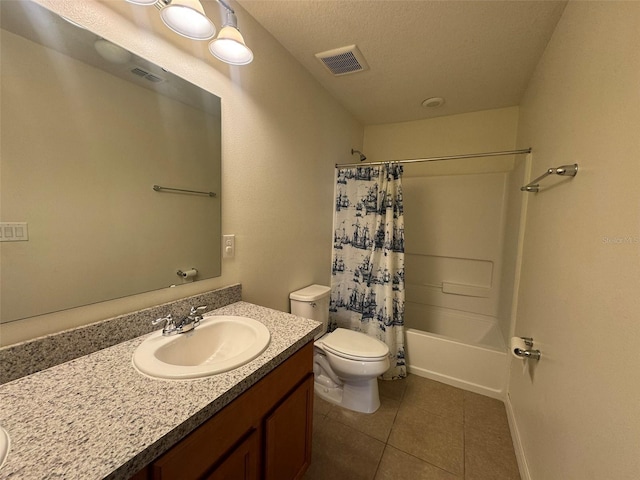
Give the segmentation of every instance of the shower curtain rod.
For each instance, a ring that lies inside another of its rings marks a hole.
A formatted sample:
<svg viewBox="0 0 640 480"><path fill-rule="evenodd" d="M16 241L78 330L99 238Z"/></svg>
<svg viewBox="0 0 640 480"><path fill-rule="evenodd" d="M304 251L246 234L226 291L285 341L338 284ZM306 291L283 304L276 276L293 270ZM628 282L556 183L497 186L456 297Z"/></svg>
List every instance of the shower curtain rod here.
<svg viewBox="0 0 640 480"><path fill-rule="evenodd" d="M531 147L526 149L506 151L492 152L469 154L434 157L410 159L394 160L342 164L335 164L336 168L347 167L379 165L389 163L398 163L402 164L407 163L413 163L461 159L511 155L524 154L531 153L532 149Z"/></svg>

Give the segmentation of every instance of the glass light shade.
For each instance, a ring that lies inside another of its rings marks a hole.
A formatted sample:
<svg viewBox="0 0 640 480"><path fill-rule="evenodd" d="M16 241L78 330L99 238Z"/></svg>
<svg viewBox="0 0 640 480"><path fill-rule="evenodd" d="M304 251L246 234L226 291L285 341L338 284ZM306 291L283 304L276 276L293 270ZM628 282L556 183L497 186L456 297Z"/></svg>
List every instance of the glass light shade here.
<svg viewBox="0 0 640 480"><path fill-rule="evenodd" d="M126 0L127 2L139 5L143 5L147 6L154 5L159 0Z"/></svg>
<svg viewBox="0 0 640 480"><path fill-rule="evenodd" d="M251 63L253 59L253 52L246 46L243 38L239 31L234 26L228 25L222 28L217 38L209 44L209 50L213 56L226 63L234 65L245 65Z"/></svg>
<svg viewBox="0 0 640 480"><path fill-rule="evenodd" d="M205 14L202 6L198 0L173 0L170 4L163 8L160 12L161 19L168 28L181 35L194 40L205 40L213 37L216 32L215 26Z"/></svg>

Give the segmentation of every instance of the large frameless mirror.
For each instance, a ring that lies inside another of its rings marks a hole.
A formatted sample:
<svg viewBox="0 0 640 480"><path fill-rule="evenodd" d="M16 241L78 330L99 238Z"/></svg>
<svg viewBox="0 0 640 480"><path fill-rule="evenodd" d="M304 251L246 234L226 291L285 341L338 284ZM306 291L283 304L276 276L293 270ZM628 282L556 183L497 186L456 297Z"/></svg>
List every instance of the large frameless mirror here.
<svg viewBox="0 0 640 480"><path fill-rule="evenodd" d="M220 254L221 115L220 98L29 1L1 1L1 57L0 220L2 224L0 283L0 322L6 322L219 276L221 267ZM182 276L177 272L198 271ZM154 190L153 185L170 188Z"/></svg>

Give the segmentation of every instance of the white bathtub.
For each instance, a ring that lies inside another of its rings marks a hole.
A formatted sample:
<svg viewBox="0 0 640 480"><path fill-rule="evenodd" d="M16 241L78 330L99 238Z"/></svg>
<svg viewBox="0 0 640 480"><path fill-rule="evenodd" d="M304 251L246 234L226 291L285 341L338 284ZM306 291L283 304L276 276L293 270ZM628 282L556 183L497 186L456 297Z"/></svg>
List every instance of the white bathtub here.
<svg viewBox="0 0 640 480"><path fill-rule="evenodd" d="M405 314L406 360L408 372L471 391L496 398L503 399L507 373L507 356L505 344L495 318L461 311L417 304L407 302Z"/></svg>

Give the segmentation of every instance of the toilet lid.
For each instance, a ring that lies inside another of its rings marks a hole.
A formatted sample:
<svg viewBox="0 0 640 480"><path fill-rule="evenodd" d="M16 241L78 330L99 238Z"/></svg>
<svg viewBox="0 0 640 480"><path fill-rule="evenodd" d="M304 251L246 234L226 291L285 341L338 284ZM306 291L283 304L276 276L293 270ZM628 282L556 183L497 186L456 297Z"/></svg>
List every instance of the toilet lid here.
<svg viewBox="0 0 640 480"><path fill-rule="evenodd" d="M321 340L325 348L329 351L341 357L362 361L377 361L386 358L389 351L388 346L382 342L363 333L353 331L341 328L338 328L331 333L324 336Z"/></svg>

